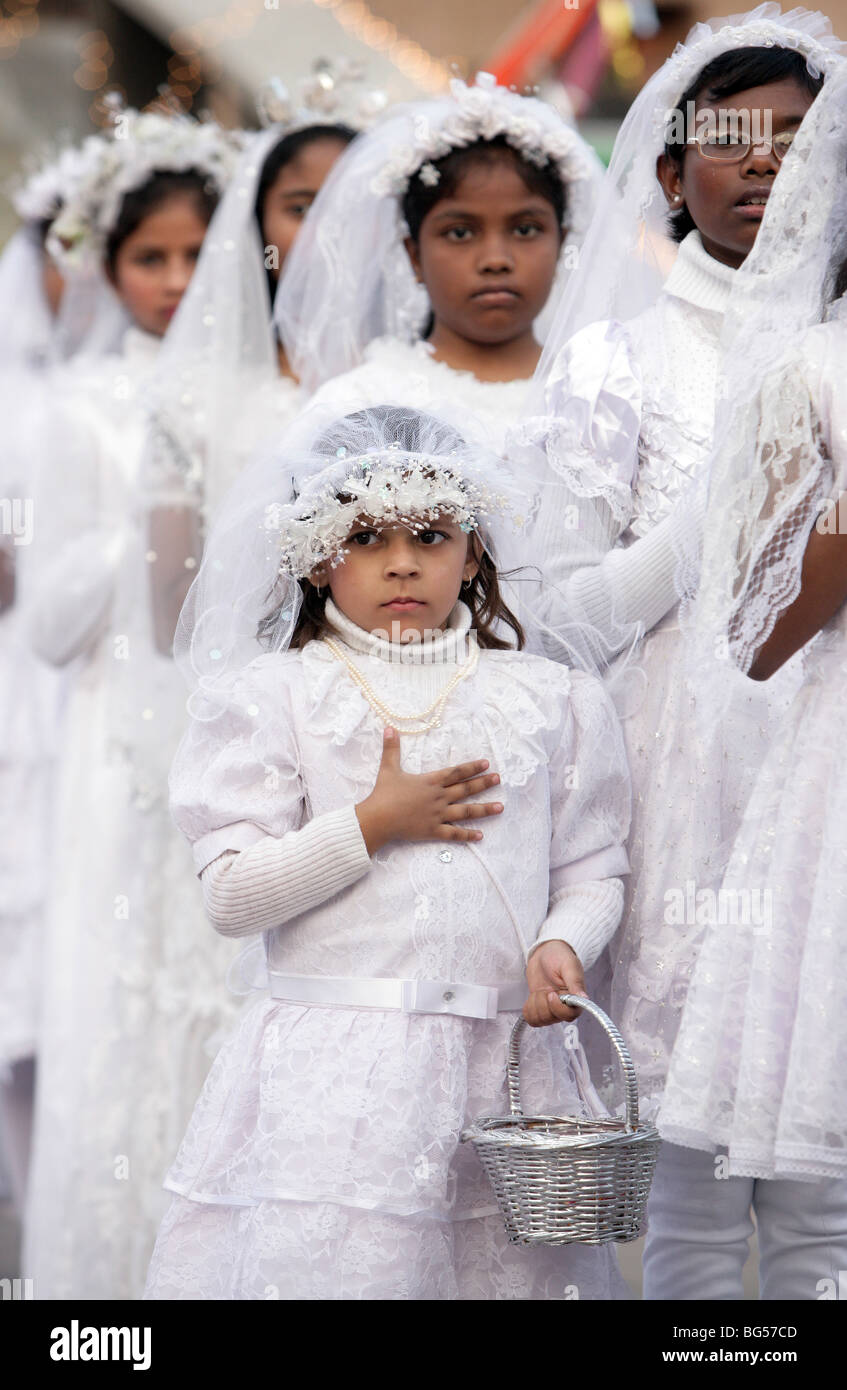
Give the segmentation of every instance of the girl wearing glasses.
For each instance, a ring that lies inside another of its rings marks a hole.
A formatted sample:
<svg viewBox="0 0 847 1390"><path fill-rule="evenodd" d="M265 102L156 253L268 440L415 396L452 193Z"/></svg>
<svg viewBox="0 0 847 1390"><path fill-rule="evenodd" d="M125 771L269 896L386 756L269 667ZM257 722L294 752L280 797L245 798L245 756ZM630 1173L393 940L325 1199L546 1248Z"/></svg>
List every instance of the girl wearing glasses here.
<svg viewBox="0 0 847 1390"><path fill-rule="evenodd" d="M699 25L643 90L621 127L579 274L569 286L539 367L532 413L513 434L512 452L544 473L550 500L538 511L537 550L565 597L563 620L589 620L605 633L612 655L639 640L644 695L623 721L635 790L629 876L623 922L606 963L607 976L587 982L592 998L611 993L611 1009L634 1054L647 1113L656 1113L703 928L697 893L720 882L726 844L744 807L748 778L766 750L769 718L786 691L744 688L726 716L721 746L710 763L700 755L694 730L694 695L679 669L678 583L697 581L702 510L684 500L708 474L721 361L721 336L736 277L753 244L787 149L828 75L844 61L825 17L797 10L783 17L775 5L764 5L741 19ZM660 1260L647 1242L644 1295L649 1298L740 1299L747 1245L732 1207L696 1203L682 1149L664 1145L653 1194L670 1193L677 1215L675 1240L665 1239ZM791 669L779 683L795 688Z"/></svg>
<svg viewBox="0 0 847 1390"><path fill-rule="evenodd" d="M805 653L805 677L759 768L721 885L724 901L757 899L765 911L733 923L709 921L691 979L659 1116L659 1128L689 1165L706 1213L718 1189L735 1206L739 1246L750 1232L749 1208L756 1212L764 1296L827 1301L838 1297L839 1272L847 1266L847 1102L844 1085L847 962L843 948L847 865L845 852L844 689L846 619L847 421L843 386L847 344L847 179L847 72L831 78L797 136L797 154L787 161L753 252L739 273L727 333L727 389L717 422L704 536L701 585L683 620L687 668L697 673L699 742L710 758L740 685L771 680L786 661L820 633ZM652 1209L654 1246L680 1215L668 1202Z"/></svg>

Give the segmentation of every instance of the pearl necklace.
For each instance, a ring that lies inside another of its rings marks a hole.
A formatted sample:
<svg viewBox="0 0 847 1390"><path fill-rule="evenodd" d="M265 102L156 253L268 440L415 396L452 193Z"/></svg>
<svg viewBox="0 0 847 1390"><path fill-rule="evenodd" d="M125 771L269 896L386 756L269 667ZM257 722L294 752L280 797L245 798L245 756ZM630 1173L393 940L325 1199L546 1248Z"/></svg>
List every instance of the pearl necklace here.
<svg viewBox="0 0 847 1390"><path fill-rule="evenodd" d="M440 726L444 707L450 695L460 682L472 674L478 665L479 649L475 642L468 661L455 674L432 704L418 714L400 715L390 710L373 689L362 673L346 656L337 644L331 638L324 638L324 642L335 658L345 666L351 678L361 691L367 701L385 724L396 728L398 733L408 736L421 734ZM413 724L419 727L408 727Z"/></svg>

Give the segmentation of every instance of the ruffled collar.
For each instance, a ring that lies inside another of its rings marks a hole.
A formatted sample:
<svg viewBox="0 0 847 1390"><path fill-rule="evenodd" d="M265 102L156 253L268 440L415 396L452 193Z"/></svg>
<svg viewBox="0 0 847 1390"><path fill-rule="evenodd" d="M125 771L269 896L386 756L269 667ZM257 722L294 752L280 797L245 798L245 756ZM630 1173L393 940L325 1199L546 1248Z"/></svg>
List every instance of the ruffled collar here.
<svg viewBox="0 0 847 1390"><path fill-rule="evenodd" d="M676 260L665 284L665 292L690 303L699 308L723 314L727 309L737 270L715 259L704 249L699 232L695 230L687 235L680 245Z"/></svg>
<svg viewBox="0 0 847 1390"><path fill-rule="evenodd" d="M364 361L389 366L394 369L424 369L430 375L446 384L452 379L472 384L486 394L501 401L503 392L516 400L521 400L532 382L532 377L496 382L480 379L471 370L455 368L435 358L433 345L422 338L410 343L399 338L385 336L375 340L369 345L364 354Z"/></svg>
<svg viewBox="0 0 847 1390"><path fill-rule="evenodd" d="M361 628L345 616L328 597L325 607L325 615L333 636L350 649L396 665L400 664L405 667L412 665L438 666L452 664L467 658L470 645L476 639L471 627L472 616L469 607L459 600L449 615L447 628L436 636L417 643L393 643Z"/></svg>

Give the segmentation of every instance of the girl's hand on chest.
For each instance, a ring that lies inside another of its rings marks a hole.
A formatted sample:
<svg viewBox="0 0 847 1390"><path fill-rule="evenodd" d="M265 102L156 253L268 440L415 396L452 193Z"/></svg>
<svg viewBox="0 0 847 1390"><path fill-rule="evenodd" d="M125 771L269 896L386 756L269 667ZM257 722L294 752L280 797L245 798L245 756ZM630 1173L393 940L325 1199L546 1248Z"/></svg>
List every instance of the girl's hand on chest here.
<svg viewBox="0 0 847 1390"><path fill-rule="evenodd" d="M466 822L503 813L503 804L498 802L472 802L467 799L499 784L499 774L488 772L488 760L471 761L435 771L418 774L407 773L401 766L400 740L396 730L389 727L384 730L382 757L374 788L368 797L355 808L368 852L371 856L389 841L479 841L483 833Z"/></svg>

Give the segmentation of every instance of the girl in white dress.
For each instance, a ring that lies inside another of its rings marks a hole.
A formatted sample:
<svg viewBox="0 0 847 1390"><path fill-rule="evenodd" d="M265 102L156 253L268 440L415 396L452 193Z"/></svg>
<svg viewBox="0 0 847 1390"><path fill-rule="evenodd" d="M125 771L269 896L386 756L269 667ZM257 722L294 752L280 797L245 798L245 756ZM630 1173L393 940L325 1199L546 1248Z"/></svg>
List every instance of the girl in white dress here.
<svg viewBox="0 0 847 1390"><path fill-rule="evenodd" d="M533 1023L573 1017L550 991L567 983L582 992L582 971L616 927L621 904L629 785L616 719L599 681L521 652L519 623L502 607L493 552L504 509L524 506L505 470L441 420L387 405L339 419L311 410L267 462L248 471L222 511L182 619L181 636L197 688L189 703L194 719L172 769L172 811L192 845L209 915L218 930L233 937L263 932L267 989L218 1056L166 1185L174 1195L151 1263L147 1296L160 1299L369 1299L606 1298L626 1295L610 1248L511 1248L482 1170L458 1136L471 1117L507 1108L504 1066L508 1034L526 998ZM523 1060L528 1106L558 1104L585 1113L575 1074L581 1058L560 1026L532 1034ZM507 624L514 646L492 635L494 618Z"/></svg>
<svg viewBox="0 0 847 1390"><path fill-rule="evenodd" d="M645 694L624 725L635 790L628 903L613 961L612 1011L632 1050L648 1115L656 1110L696 945L695 933L663 922L669 853L675 855L674 881L709 881L721 859L727 826L743 805L745 759L728 754L719 776L707 768L695 799L679 776L679 763L696 764L663 736L680 701L691 701L683 681L671 677L679 646L677 606L680 557L696 546L700 517L696 508L677 509L688 488L707 475L720 366L722 325L737 270L752 245L784 152L821 83L820 73L837 62L824 16L785 17L768 5L732 24L699 25L640 94L620 131L602 200L586 243L583 272L573 279L539 368L534 415L522 423L510 441L510 453L531 465L543 450L547 494L534 539L552 577L567 594L567 616L585 618L604 632L612 653L646 631L638 653ZM722 106L760 117L759 100L771 112L774 143L732 148L719 122ZM760 745L767 708L752 692L736 711L735 731L749 760Z"/></svg>
<svg viewBox="0 0 847 1390"><path fill-rule="evenodd" d="M142 473L150 507L149 540L159 559L152 569L157 611L164 620L157 638L161 651L169 653L180 608L200 557L204 532L220 501L265 436L276 436L303 408L304 396L275 334L272 303L290 253L320 186L363 122L376 115L379 93L363 94L342 63L300 83L294 97L277 81L261 92L256 105L266 130L244 134L244 149L232 179L210 225L195 273L161 354L150 393L151 423Z"/></svg>
<svg viewBox="0 0 847 1390"><path fill-rule="evenodd" d="M825 16L764 5L742 17L697 26L640 94L619 132L604 193L585 246L583 271L572 280L541 362L533 415L520 426L509 447L516 460L534 468L541 453L548 483L533 540L550 576L566 595L565 616L597 625L613 653L646 632L637 652L644 693L623 721L634 791L629 851L632 866L622 926L603 974L591 978L589 991L609 1006L633 1053L646 1115L654 1116L661 1101L669 1060L704 926L685 907L687 891L716 888L756 770L767 748L769 724L797 684L793 671L767 693L749 683L732 686L733 702L708 755L697 740L696 686L683 666L677 598L699 576L700 490L708 480L725 315L790 144L823 81L844 62ZM741 1297L746 1242L739 1248L737 1213L716 1204L699 1240L712 1251L708 1273L686 1247L682 1262L651 1260L645 1262L645 1297ZM677 1171L673 1146L662 1146L653 1191L673 1190L682 1209L690 1198L688 1173ZM675 1278L660 1277L672 1264Z"/></svg>
<svg viewBox="0 0 847 1390"><path fill-rule="evenodd" d="M147 549L138 484L144 429L141 399L161 341L193 270L209 218L234 157L222 130L181 118L125 112L113 136L96 137L86 145L85 175L66 201L49 239L59 255L88 268L97 259L132 319L120 355L84 358L55 376L36 502L32 590L27 617L37 654L57 666L69 665L69 690L58 784L43 981L44 1036L39 1075L32 1177L22 1263L40 1298L126 1298L139 1294L156 1224L158 1185L208 1061L203 1047L227 1012L224 993L204 955L195 958L189 869L174 866L165 789L167 766L183 704L174 665L153 650Z"/></svg>
<svg viewBox="0 0 847 1390"><path fill-rule="evenodd" d="M704 747L713 745L741 671L762 682L823 628L807 654L805 680L773 738L747 806L694 969L659 1116L660 1130L677 1145L695 1197L686 1216L671 1200L653 1207L652 1246L668 1287L673 1287L676 1242L710 1217L709 1190L724 1189L738 1212L737 1242L744 1247L751 1230L748 1208L756 1210L763 1298L835 1299L847 1260L847 1116L843 1080L847 1046L847 976L843 950L846 810L842 771L845 639L844 531L847 439L843 384L847 355L847 321L843 297L818 325L847 252L847 185L845 181L847 77L827 84L801 131L756 247L739 280L733 312L729 396L722 410L705 531L703 582L686 624L688 657L699 683Z"/></svg>
<svg viewBox="0 0 847 1390"><path fill-rule="evenodd" d="M339 411L388 400L425 407L449 400L486 421L489 438L497 445L518 412L540 352L535 325L555 285L562 286L577 258L602 167L591 149L551 105L498 87L491 75L480 73L472 87L456 79L444 98L396 107L369 133L359 138L326 182L291 257L274 307L289 361L308 392L327 384L317 399L335 403Z"/></svg>
<svg viewBox="0 0 847 1390"><path fill-rule="evenodd" d="M62 685L57 673L36 659L28 640L23 613L31 553L33 465L39 429L49 400L51 367L96 343L116 342L124 313L100 276L76 276L68 286L45 245L47 231L71 190L80 165L80 151L70 146L32 171L12 198L22 224L0 256L0 385L2 432L0 494L11 513L4 515L0 551L0 615L0 985L0 1146L9 1169L16 1206L22 1210L30 1145L40 1004L41 950L52 779L59 724Z"/></svg>

